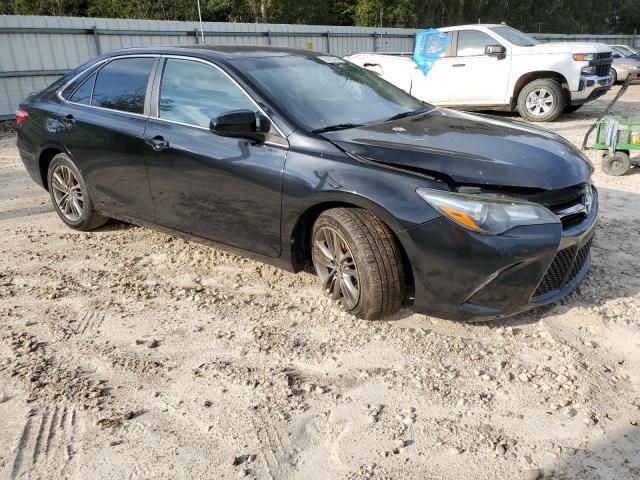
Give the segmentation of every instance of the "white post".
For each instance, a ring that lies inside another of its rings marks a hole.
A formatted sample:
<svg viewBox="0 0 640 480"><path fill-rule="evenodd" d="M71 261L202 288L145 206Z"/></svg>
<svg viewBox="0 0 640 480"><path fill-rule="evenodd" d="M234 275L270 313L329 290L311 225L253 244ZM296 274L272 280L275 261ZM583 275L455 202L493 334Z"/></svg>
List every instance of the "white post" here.
<svg viewBox="0 0 640 480"><path fill-rule="evenodd" d="M197 0L197 4L199 19L201 34L202 42L204 45L205 41L203 29L202 18L201 13L200 0Z"/></svg>

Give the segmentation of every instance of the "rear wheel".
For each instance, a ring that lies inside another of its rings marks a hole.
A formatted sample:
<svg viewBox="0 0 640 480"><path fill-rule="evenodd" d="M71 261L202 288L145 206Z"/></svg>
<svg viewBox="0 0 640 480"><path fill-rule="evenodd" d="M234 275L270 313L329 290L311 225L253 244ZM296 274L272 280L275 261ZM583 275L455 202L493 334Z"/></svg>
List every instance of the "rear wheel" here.
<svg viewBox="0 0 640 480"><path fill-rule="evenodd" d="M627 153L620 151L613 153L613 155L607 154L603 157L602 164L602 168L605 173L612 176L619 176L625 174L629 169L631 164L629 155Z"/></svg>
<svg viewBox="0 0 640 480"><path fill-rule="evenodd" d="M391 231L380 220L367 210L356 208L337 208L323 212L318 218L313 228L312 239L312 254L314 266L325 292L333 298L340 301L341 306L348 312L358 317L370 320L376 320L393 313L399 309L403 300L404 290L404 273L402 259L399 247Z"/></svg>
<svg viewBox="0 0 640 480"><path fill-rule="evenodd" d="M97 213L94 208L85 182L79 170L70 158L65 153L60 153L53 158L49 167L47 177L50 196L55 210L64 223L72 228L85 231L97 228L105 224L109 219Z"/></svg>
<svg viewBox="0 0 640 480"><path fill-rule="evenodd" d="M563 111L566 105L566 99L560 84L556 81L551 79L539 79L526 84L519 93L517 107L520 115L525 119L534 122L546 122L555 120Z"/></svg>

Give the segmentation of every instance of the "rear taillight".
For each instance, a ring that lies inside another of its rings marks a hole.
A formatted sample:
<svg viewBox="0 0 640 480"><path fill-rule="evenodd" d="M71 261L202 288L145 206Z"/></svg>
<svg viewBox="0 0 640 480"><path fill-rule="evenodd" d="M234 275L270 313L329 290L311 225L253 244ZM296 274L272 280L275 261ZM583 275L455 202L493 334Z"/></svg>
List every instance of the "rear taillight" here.
<svg viewBox="0 0 640 480"><path fill-rule="evenodd" d="M19 125L24 122L27 118L28 116L28 112L18 107L15 111L15 115L17 124Z"/></svg>

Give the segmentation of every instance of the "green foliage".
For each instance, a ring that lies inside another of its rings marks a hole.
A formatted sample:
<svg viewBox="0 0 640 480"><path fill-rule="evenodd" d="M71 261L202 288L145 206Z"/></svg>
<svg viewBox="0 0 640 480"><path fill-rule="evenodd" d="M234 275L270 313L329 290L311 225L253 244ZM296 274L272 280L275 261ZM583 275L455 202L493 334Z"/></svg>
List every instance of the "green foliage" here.
<svg viewBox="0 0 640 480"><path fill-rule="evenodd" d="M496 23L503 22L527 32L603 34L610 33L632 33L640 24L640 0L201 0L203 21L234 22L259 22L332 25L350 25L421 28L476 23ZM39 15L58 15L171 20L198 20L196 0L0 0L0 14Z"/></svg>

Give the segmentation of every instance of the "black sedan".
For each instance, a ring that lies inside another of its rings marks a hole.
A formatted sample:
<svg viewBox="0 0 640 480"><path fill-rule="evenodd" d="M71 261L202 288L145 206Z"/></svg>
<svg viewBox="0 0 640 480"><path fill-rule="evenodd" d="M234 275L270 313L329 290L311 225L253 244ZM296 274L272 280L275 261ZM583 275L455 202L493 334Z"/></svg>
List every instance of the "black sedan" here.
<svg viewBox="0 0 640 480"><path fill-rule="evenodd" d="M416 311L453 319L491 319L513 314L563 298L585 278L590 264L590 247L597 218L597 193L590 183L591 165L577 149L555 134L517 122L435 108L417 100L373 74L339 58L309 51L248 46L228 47L127 49L106 54L85 64L22 103L17 110L19 153L31 177L49 191L56 212L69 227L89 231L114 218L221 245L295 272L313 264L323 289L352 314L372 320L387 316L406 303Z"/></svg>

